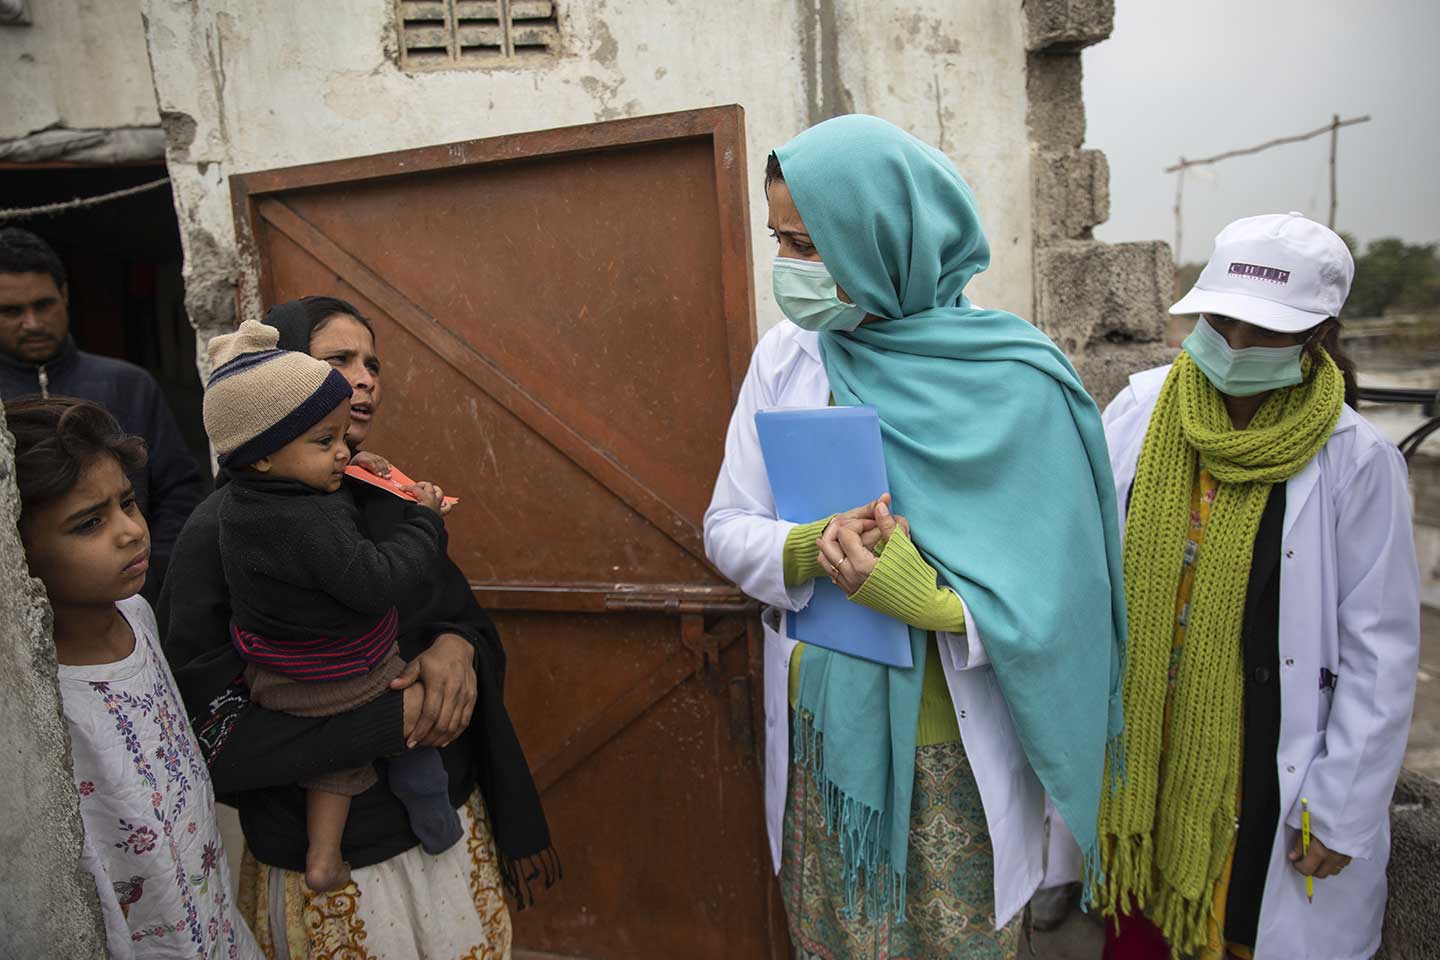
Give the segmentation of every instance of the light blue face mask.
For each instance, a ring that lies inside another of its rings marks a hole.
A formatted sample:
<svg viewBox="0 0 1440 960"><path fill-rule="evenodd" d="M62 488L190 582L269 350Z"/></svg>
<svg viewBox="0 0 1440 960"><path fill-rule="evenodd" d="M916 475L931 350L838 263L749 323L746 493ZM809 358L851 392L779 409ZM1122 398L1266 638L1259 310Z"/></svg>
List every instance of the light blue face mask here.
<svg viewBox="0 0 1440 960"><path fill-rule="evenodd" d="M856 305L839 300L838 286L823 263L789 258L776 257L773 266L773 289L776 302L791 321L806 330L847 332L855 330L865 318L866 312Z"/></svg>
<svg viewBox="0 0 1440 960"><path fill-rule="evenodd" d="M1303 344L1286 347L1253 347L1233 349L1223 336L1211 326L1207 316L1201 315L1192 332L1183 343L1183 348L1217 390L1229 396L1246 397L1289 386L1302 382L1301 358L1304 350Z"/></svg>

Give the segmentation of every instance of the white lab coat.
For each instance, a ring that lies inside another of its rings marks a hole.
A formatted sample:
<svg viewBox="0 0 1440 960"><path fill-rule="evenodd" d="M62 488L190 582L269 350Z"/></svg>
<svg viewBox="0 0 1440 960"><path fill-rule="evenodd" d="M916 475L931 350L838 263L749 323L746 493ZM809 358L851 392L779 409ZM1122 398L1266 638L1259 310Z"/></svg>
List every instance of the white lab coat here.
<svg viewBox="0 0 1440 960"><path fill-rule="evenodd" d="M1380 945L1390 841L1389 805L1406 746L1415 690L1419 637L1419 585L1405 464L1396 447L1347 405L1325 447L1287 484L1281 560L1279 645L1282 710L1277 762L1282 816L1270 857L1256 945L1257 960L1345 960L1371 957ZM1105 412L1104 420L1122 518L1150 417L1169 367L1137 373ZM1286 859L1300 828L1301 796L1309 800L1313 833L1331 848L1355 859L1338 877L1315 881L1315 902L1307 903L1303 878ZM1339 674L1335 687L1321 692L1321 668Z"/></svg>
<svg viewBox="0 0 1440 960"><path fill-rule="evenodd" d="M782 827L789 769L788 670L795 643L780 633L780 611L802 609L809 601L812 585L787 590L782 571L783 544L793 524L777 519L754 423L755 412L772 407L822 407L829 403L830 387L820 356L817 336L785 321L768 332L756 348L728 429L725 456L704 521L705 552L718 569L766 606L764 692L766 720L765 802L767 828L775 872L780 870ZM966 635L938 634L938 643L963 742L977 782L994 847L996 921L1001 927L1023 908L1042 881L1046 796L1020 745L1005 702L981 642L981 632L966 610Z"/></svg>

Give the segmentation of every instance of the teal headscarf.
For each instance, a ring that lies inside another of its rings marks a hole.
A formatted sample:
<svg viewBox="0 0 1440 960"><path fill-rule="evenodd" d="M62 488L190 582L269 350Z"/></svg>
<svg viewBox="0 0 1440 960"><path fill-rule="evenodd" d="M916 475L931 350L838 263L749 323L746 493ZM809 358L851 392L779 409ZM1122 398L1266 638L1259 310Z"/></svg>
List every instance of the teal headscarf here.
<svg viewBox="0 0 1440 960"><path fill-rule="evenodd" d="M822 356L836 404L872 404L879 411L894 510L910 519L917 548L968 605L1028 759L1082 849L1088 878L1096 872L1098 808L1109 743L1119 745L1126 631L1119 527L1112 475L1099 413L1069 361L1042 332L1012 313L974 308L964 296L966 283L989 264L989 250L971 190L944 155L882 119L847 115L816 125L776 151L785 182L824 264L853 301L884 322L866 323L851 333L821 333ZM883 903L903 920L911 792L926 635L912 628L914 669L891 668L813 647L801 661L796 760L811 763L825 796L828 822L840 835L851 910L863 874L872 918ZM1110 760L1117 775L1124 763L1117 750Z"/></svg>

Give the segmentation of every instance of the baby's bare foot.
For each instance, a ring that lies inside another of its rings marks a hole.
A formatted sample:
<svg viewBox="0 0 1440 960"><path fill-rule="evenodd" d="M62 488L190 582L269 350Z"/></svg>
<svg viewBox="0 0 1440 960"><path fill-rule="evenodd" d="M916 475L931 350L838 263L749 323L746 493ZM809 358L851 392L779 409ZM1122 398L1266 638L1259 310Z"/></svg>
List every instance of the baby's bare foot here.
<svg viewBox="0 0 1440 960"><path fill-rule="evenodd" d="M305 874L305 882L310 889L319 893L327 893L336 891L347 885L351 879L351 871L349 865L340 856L339 851L317 851L312 848L307 854Z"/></svg>

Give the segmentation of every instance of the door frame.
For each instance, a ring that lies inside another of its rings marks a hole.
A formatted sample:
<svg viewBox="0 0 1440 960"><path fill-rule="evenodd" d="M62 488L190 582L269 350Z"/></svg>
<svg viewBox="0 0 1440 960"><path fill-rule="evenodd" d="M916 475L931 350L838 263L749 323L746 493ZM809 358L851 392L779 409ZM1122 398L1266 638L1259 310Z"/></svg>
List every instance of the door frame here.
<svg viewBox="0 0 1440 960"><path fill-rule="evenodd" d="M439 327L385 281L331 241L284 202L285 192L402 177L474 166L598 152L683 140L708 139L712 148L715 196L719 207L721 296L729 353L727 360L731 402L737 399L756 343L755 300L749 233L749 197L743 107L728 105L659 115L542 130L233 175L229 179L241 261L255 270L258 294L267 306L275 301L266 231L278 230L351 282L357 268L370 275L363 295L419 336L421 327ZM763 791L764 698L748 692L763 690L763 634L755 602L727 583L626 584L470 582L478 603L489 609L614 613L628 610L664 612L676 617L680 635L675 653L662 668L575 735L535 770L541 789L563 777L576 762L618 734L632 715L647 708L688 678L699 675L708 686L721 680L716 671L721 652L736 641L745 644L749 688L731 699L730 725L733 737L750 740L752 767ZM700 529L664 503L640 512L660 531L703 560L703 539ZM533 427L533 398L497 370L478 386ZM604 483L611 468L568 436L537 430L550 444ZM784 956L785 925L778 887L772 882L767 899L772 958ZM449 335L420 336L453 366L476 370L475 354L461 343L436 342ZM768 864L763 811L757 811L761 848Z"/></svg>
<svg viewBox="0 0 1440 960"><path fill-rule="evenodd" d="M274 302L268 253L256 240L258 223L284 230L267 216L264 201L285 191L432 172L483 164L561 156L705 137L713 143L715 194L721 206L740 209L740 218L720 217L721 293L731 347L729 370L732 399L737 398L755 343L755 301L749 241L749 203L743 107L733 104L656 115L526 132L330 161L230 175L232 206L242 260L257 266L260 296L268 303Z"/></svg>

